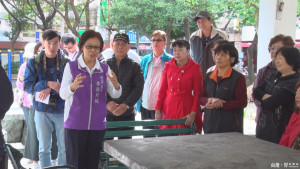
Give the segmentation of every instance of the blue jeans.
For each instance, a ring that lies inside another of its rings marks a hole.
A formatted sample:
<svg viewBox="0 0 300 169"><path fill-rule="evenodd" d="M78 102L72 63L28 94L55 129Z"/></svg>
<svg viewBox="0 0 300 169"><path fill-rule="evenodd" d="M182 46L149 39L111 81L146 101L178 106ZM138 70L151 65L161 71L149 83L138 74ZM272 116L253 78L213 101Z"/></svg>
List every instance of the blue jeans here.
<svg viewBox="0 0 300 169"><path fill-rule="evenodd" d="M22 105L21 107L24 113L25 123L26 121L26 125L28 128L28 120L30 108L25 107Z"/></svg>
<svg viewBox="0 0 300 169"><path fill-rule="evenodd" d="M52 136L52 132L55 127L56 131L57 140L58 152L58 165L62 165L66 164L66 154L65 150L64 133L64 117L63 113L59 114L56 114L44 112L40 112L36 110L35 113L35 121L36 125L37 135L39 142L39 153L40 165L42 168L50 166L52 166L51 159L51 152Z"/></svg>

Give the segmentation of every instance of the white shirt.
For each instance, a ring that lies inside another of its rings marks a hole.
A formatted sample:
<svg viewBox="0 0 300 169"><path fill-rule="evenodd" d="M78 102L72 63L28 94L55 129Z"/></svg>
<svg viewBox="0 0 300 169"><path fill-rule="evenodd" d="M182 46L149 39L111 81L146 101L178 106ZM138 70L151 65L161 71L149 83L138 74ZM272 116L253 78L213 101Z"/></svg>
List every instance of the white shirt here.
<svg viewBox="0 0 300 169"><path fill-rule="evenodd" d="M64 121L66 121L69 115L69 113L73 100L73 96L76 91L76 89L73 93L70 88L70 87L73 82L73 76L72 76L69 63L67 63L65 67L62 81L61 86L59 93L60 97L65 100L64 117ZM122 88L121 85L119 90L116 90L110 80L107 77L107 91L112 98L117 98L121 96L122 92ZM83 60L82 55L77 60L81 67L86 67L86 69L91 76L95 69L102 70L102 69L98 60L97 60L95 65L94 66L91 70L87 67ZM111 77L111 71L109 67L108 68L108 73Z"/></svg>
<svg viewBox="0 0 300 169"><path fill-rule="evenodd" d="M149 62L148 67L148 69L144 85L144 88L142 96L142 105L145 109L150 110L155 110L155 105L157 100L160 84L161 79L164 67L163 66L163 61L161 60L161 56L160 56L157 58L156 58L153 53L153 59Z"/></svg>
<svg viewBox="0 0 300 169"><path fill-rule="evenodd" d="M71 60L69 61L74 61L75 60L77 55L79 51L78 48L72 53L69 53L68 51L68 58Z"/></svg>
<svg viewBox="0 0 300 169"><path fill-rule="evenodd" d="M129 58L140 64L141 59L140 58L138 54L132 50L129 50L127 54ZM102 52L102 55L104 59L108 59L112 57L114 53L112 49L113 48L109 48L105 50Z"/></svg>

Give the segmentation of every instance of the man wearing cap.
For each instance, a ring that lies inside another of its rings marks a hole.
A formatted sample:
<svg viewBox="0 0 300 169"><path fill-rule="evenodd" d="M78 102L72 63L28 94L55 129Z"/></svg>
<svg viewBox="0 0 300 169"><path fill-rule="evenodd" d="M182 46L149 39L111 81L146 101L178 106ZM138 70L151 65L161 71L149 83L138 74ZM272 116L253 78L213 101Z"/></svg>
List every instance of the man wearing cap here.
<svg viewBox="0 0 300 169"><path fill-rule="evenodd" d="M117 33L113 40L112 48L114 52L113 57L108 59L102 60L109 65L111 70L116 74L118 81L122 87L123 93L118 99L114 99L108 95L107 100L107 108L108 112L107 117L107 121L130 121L135 120L134 106L138 100L141 96L143 91L144 81L142 72L141 68L139 64L128 57L127 53L130 48L129 39L128 35L124 33ZM128 128L121 128L125 130L128 130ZM115 130L120 130L119 128Z"/></svg>
<svg viewBox="0 0 300 169"><path fill-rule="evenodd" d="M212 26L212 22L213 22L210 14L206 11L201 11L196 14L196 15L194 19L198 26L199 30L198 30L193 33L192 34L190 38L190 54L191 56L194 60L195 61L201 65L201 70L203 77L204 77L207 70L209 68L215 64L213 60L211 51L210 51L213 47L214 40L215 41L219 39L223 39L228 40L228 35L224 32L220 30L215 28Z"/></svg>
<svg viewBox="0 0 300 169"><path fill-rule="evenodd" d="M102 52L102 55L104 59L108 59L112 57L114 53L113 49L112 48L113 41L115 34L111 34L110 39L110 48L106 49ZM134 51L130 49L127 53L128 57L133 60L137 62L138 63L140 63L141 60L139 55Z"/></svg>

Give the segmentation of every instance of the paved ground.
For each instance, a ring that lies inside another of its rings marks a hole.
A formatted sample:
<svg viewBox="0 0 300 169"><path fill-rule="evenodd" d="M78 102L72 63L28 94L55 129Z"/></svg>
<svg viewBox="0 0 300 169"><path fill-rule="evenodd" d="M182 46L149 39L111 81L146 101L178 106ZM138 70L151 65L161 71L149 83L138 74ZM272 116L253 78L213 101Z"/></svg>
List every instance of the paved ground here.
<svg viewBox="0 0 300 169"><path fill-rule="evenodd" d="M256 128L255 118L256 108L253 102L250 102L244 112L244 134L247 135L255 135L255 126ZM8 114L18 114L23 113L21 109L15 104L13 104ZM31 168L32 169L32 164L30 164L28 160L23 158L21 162L22 165L27 169ZM23 145L19 143L20 144L13 144L14 147L24 148L24 146ZM141 120L141 118L140 113L137 113L136 118L136 120ZM13 169L12 165L11 164L9 160L9 164L8 169ZM136 138L141 138L139 137L133 137Z"/></svg>

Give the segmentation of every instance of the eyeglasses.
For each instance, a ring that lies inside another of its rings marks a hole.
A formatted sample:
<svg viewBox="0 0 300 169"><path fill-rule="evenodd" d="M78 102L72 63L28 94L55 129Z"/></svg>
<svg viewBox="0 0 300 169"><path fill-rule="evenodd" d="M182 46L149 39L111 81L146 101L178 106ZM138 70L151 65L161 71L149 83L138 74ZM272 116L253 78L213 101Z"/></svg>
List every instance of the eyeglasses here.
<svg viewBox="0 0 300 169"><path fill-rule="evenodd" d="M152 39L149 41L154 42L161 42L165 40L161 39Z"/></svg>
<svg viewBox="0 0 300 169"><path fill-rule="evenodd" d="M100 46L86 45L85 46L86 48L91 50L92 49L96 50L100 50Z"/></svg>
<svg viewBox="0 0 300 169"><path fill-rule="evenodd" d="M276 52L282 47L280 46L275 46L268 48L269 52Z"/></svg>

